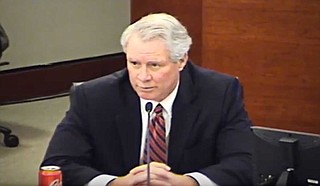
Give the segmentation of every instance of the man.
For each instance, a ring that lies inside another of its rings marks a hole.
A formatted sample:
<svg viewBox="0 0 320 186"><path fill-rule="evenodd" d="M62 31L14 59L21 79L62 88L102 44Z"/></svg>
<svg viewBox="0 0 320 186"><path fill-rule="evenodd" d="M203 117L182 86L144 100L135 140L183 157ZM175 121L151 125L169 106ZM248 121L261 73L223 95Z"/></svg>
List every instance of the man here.
<svg viewBox="0 0 320 186"><path fill-rule="evenodd" d="M159 13L146 16L128 27L122 34L121 43L127 59L127 68L107 76L86 82L76 87L71 94L71 101L70 108L65 117L57 127L49 146L42 165L57 165L62 168L64 185L159 185L252 185L252 146L250 126L250 121L244 108L241 86L237 78L217 72L204 69L193 64L188 59L188 52L192 41L183 25L171 15ZM151 126L161 125L166 131L153 133ZM160 139L165 147L153 146ZM152 135L166 135L159 138ZM161 108L160 112L154 110Z"/></svg>

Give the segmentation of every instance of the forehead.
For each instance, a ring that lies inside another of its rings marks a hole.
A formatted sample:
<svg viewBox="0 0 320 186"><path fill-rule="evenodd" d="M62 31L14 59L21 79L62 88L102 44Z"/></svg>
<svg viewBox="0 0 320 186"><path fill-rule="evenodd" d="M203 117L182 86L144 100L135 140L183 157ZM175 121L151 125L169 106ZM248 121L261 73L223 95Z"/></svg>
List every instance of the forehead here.
<svg viewBox="0 0 320 186"><path fill-rule="evenodd" d="M155 38L147 41L143 41L136 35L132 35L128 41L126 52L128 57L150 56L158 56L167 57L169 56L169 52L166 46L166 44L164 40L160 38Z"/></svg>

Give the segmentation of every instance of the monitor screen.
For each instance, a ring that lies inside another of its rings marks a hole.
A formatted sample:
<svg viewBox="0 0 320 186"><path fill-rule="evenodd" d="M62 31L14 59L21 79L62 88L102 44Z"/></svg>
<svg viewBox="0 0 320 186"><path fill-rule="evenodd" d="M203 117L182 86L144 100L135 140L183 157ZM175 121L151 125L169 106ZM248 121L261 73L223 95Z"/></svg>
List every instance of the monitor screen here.
<svg viewBox="0 0 320 186"><path fill-rule="evenodd" d="M254 135L255 148L253 157L255 166L255 180L256 185L279 185L279 179L285 178L290 184L288 185L320 185L320 135L316 134L285 130L265 127L253 126L252 128Z"/></svg>

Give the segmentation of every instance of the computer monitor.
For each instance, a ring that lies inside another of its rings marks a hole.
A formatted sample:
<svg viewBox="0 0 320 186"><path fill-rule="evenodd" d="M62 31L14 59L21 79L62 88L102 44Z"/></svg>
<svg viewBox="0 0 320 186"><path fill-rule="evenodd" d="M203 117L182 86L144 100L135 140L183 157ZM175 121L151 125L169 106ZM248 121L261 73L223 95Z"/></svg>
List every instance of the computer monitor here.
<svg viewBox="0 0 320 186"><path fill-rule="evenodd" d="M320 185L320 135L316 134L293 131L257 126L253 126L252 128L255 140L254 141L255 147L253 156L255 168L255 177L254 181L256 185Z"/></svg>

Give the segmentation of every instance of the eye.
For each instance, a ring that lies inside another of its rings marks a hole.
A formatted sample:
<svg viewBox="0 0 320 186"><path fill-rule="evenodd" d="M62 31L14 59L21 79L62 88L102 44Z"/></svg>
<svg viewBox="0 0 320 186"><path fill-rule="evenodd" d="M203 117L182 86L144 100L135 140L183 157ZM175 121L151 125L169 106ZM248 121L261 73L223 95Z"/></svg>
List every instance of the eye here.
<svg viewBox="0 0 320 186"><path fill-rule="evenodd" d="M160 64L156 63L151 63L151 67L155 68L159 68L160 66Z"/></svg>
<svg viewBox="0 0 320 186"><path fill-rule="evenodd" d="M138 62L134 61L129 61L130 64L134 65L134 66L138 64Z"/></svg>
<svg viewBox="0 0 320 186"><path fill-rule="evenodd" d="M161 62L155 61L152 61L148 62L148 64L149 68L153 70L157 70L162 67L162 66Z"/></svg>
<svg viewBox="0 0 320 186"><path fill-rule="evenodd" d="M131 67L135 68L139 68L141 65L142 64L137 61L128 61L128 63Z"/></svg>

